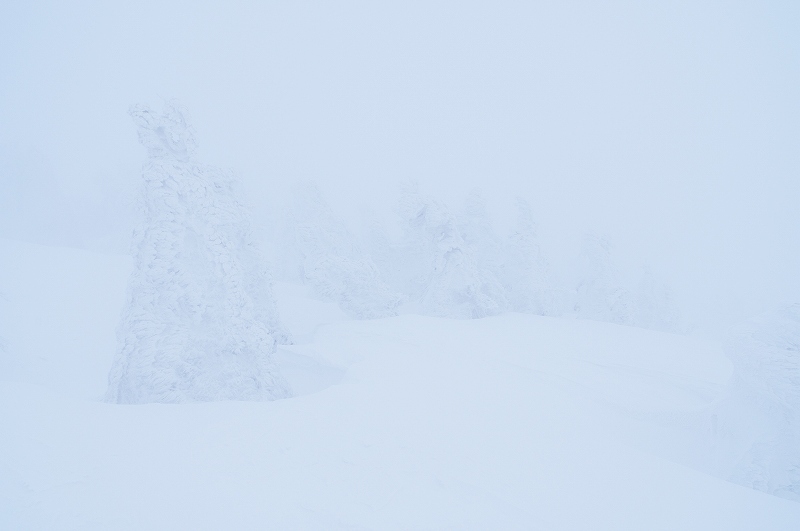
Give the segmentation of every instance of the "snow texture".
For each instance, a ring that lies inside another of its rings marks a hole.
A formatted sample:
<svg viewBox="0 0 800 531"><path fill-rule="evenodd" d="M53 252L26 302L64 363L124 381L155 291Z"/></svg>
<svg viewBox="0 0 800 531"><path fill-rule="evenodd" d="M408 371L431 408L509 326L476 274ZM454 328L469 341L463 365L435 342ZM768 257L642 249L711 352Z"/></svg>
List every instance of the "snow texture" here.
<svg viewBox="0 0 800 531"><path fill-rule="evenodd" d="M162 114L143 106L132 106L130 113L138 127L140 141L147 149L149 160L144 166L141 204L142 224L135 232L134 269L129 282L127 301L118 330L119 349L109 375L108 401L120 403L175 402L226 400L270 400L288 396L288 389L271 361L277 339L289 340L281 329L271 290L271 278L252 239L249 215L237 196L236 182L230 173L196 162L194 134L181 109L169 103Z"/></svg>
<svg viewBox="0 0 800 531"><path fill-rule="evenodd" d="M730 480L746 486L780 496L800 501L800 385L800 303L761 315L746 329L729 342L727 352L736 370L730 389L730 396L719 407L719 422L723 446L739 443L734 452L739 459L731 465Z"/></svg>
<svg viewBox="0 0 800 531"><path fill-rule="evenodd" d="M612 247L607 239L591 234L586 236L580 256L577 287L567 287L557 282L539 245L532 210L523 198L516 199L517 220L507 238L501 238L493 228L485 200L478 191L470 194L462 211L455 215L439 200L421 194L417 185L412 183L403 190L398 211L401 231L399 238L392 238L377 219L368 220L369 247L373 258L392 289L403 294L408 310L426 315L456 318L480 318L510 311L551 316L570 315L587 319L665 331L681 331L679 317L666 286L657 282L649 268L644 266L639 284L629 285L612 261Z"/></svg>
<svg viewBox="0 0 800 531"><path fill-rule="evenodd" d="M524 199L518 197L516 201L517 213L516 223L504 246L504 259L500 269L500 275L511 310L518 312L542 315L559 315L563 313L562 302L564 298L564 292L555 288L549 265L538 244L535 224L530 206Z"/></svg>
<svg viewBox="0 0 800 531"><path fill-rule="evenodd" d="M285 227L283 231L283 252L281 258L283 278L309 284L318 296L337 303L348 316L358 319L372 319L396 315L401 296L393 292L383 280L376 265L357 243L342 221L336 218L317 187L309 183L302 183L295 188L294 200L284 217Z"/></svg>
<svg viewBox="0 0 800 531"><path fill-rule="evenodd" d="M584 238L581 253L579 259L580 275L581 279L577 287L577 300L575 306L575 313L582 318L621 324L632 324L634 319L632 294L621 283L621 275L611 259L612 246L607 239L594 234L587 234Z"/></svg>
<svg viewBox="0 0 800 531"><path fill-rule="evenodd" d="M657 281L650 267L644 266L641 271L641 276L636 288L633 303L635 313L633 324L639 327L670 332L683 332L685 328L681 321L679 312L674 304L669 287Z"/></svg>
<svg viewBox="0 0 800 531"><path fill-rule="evenodd" d="M585 235L579 259L580 280L575 291L574 313L581 318L664 331L677 332L682 330L679 313L672 300L669 288L656 280L650 268L646 266L642 267L638 283L627 283L612 258L613 247L607 238L592 233Z"/></svg>
<svg viewBox="0 0 800 531"><path fill-rule="evenodd" d="M485 199L479 191L475 190L468 197L463 212L458 221L458 229L464 241L465 247L469 253L474 258L481 284L481 291L496 304L496 314L506 310L509 306L504 287L499 278L503 257L503 242L494 230L488 213Z"/></svg>
<svg viewBox="0 0 800 531"><path fill-rule="evenodd" d="M462 236L457 218L440 201L421 195L416 185L410 185L404 192L401 198L399 210L405 234L398 250L405 271L400 280L405 287L404 291L412 301L419 301L423 313L432 316L459 318L478 318L498 314L505 310L506 302L499 282L485 271L481 270L472 249ZM480 237L481 223L479 219L475 223L475 238Z"/></svg>
<svg viewBox="0 0 800 531"><path fill-rule="evenodd" d="M302 341L279 348L274 360L295 392L291 400L206 402L167 408L160 404L128 407L99 403L111 363L116 315L124 307L126 283L134 264L130 258L0 239L0 288L8 297L0 319L7 331L6 371L0 372L0 520L0 529L345 529L585 529L629 530L800 529L800 504L739 486L674 462L669 450L687 443L676 425L663 426L660 420L708 411L724 392L733 367L716 342L591 321L513 314L469 321L408 315L376 320L349 321L335 304L314 299L309 286L280 283L274 289L285 320L302 332ZM793 378L763 383L785 375L786 363L748 373L783 404L797 396ZM788 319L783 327L795 335L797 319ZM721 448L736 458L738 447Z"/></svg>

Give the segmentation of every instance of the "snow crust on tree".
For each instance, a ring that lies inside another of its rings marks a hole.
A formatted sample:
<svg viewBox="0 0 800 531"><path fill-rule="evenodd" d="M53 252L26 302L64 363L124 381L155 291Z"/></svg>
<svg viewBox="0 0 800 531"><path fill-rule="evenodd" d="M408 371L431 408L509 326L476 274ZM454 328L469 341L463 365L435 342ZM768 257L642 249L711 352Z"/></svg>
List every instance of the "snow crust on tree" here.
<svg viewBox="0 0 800 531"><path fill-rule="evenodd" d="M481 283L481 290L496 308L492 313L498 313L508 310L509 306L506 294L506 290L499 278L504 259L504 242L493 229L487 209L486 201L482 194L476 190L471 193L467 198L463 212L458 221L458 228L469 254L474 257L475 263Z"/></svg>
<svg viewBox="0 0 800 531"><path fill-rule="evenodd" d="M800 500L800 304L795 304L761 315L729 342L726 351L734 366L734 373L728 398L720 405L718 412L718 434L727 454L735 455L735 460L730 465L729 477L732 481L759 490L790 499Z"/></svg>
<svg viewBox="0 0 800 531"><path fill-rule="evenodd" d="M420 194L416 185L410 185L403 193L398 210L405 235L395 251L401 266L396 277L410 301L419 303L422 313L435 316L458 318L478 318L497 314L505 310L505 300L498 288L499 283L481 271L472 250L462 237L457 220L442 203Z"/></svg>
<svg viewBox="0 0 800 531"><path fill-rule="evenodd" d="M129 110L138 128L139 140L147 149L149 159L142 169L143 183L139 207L142 222L134 232L134 269L129 281L127 300L118 330L119 348L110 372L106 400L115 403L180 402L224 400L272 400L290 395L272 360L276 340L289 341L288 334L282 330L271 291L271 277L254 242L249 215L239 197L232 174L197 162L194 134L182 110L170 102L161 114L139 104Z"/></svg>
<svg viewBox="0 0 800 531"><path fill-rule="evenodd" d="M398 202L397 231L390 233L376 215L368 216L365 222L365 239L357 240L334 214L316 187L307 183L297 186L279 225L280 252L276 256L282 279L310 285L318 296L335 302L352 318L372 318L396 315L402 302L402 311L455 318L478 318L510 311L551 316L571 315L576 317L672 332L681 332L678 315L666 285L657 281L649 268L643 268L638 284L624 277L613 262L611 246L607 239L591 234L586 236L580 256L579 281L571 285L557 281L539 244L531 207L523 198L516 199L516 221L510 233L502 237L494 230L484 197L477 190L469 195L463 208L455 214L441 201L421 193L416 183L405 184Z"/></svg>
<svg viewBox="0 0 800 531"><path fill-rule="evenodd" d="M512 311L542 315L559 315L563 314L562 302L564 298L563 290L556 289L548 261L543 254L538 243L535 222L530 204L519 196L516 200L517 217L516 222L502 250L503 260L500 266L500 278L504 287L509 306Z"/></svg>
<svg viewBox="0 0 800 531"><path fill-rule="evenodd" d="M674 304L668 287L657 280L649 267L643 266L637 283L626 281L613 261L612 256L613 247L606 238L590 233L585 236L579 258L580 280L575 291L574 314L581 318L670 332L679 332L683 330L678 311Z"/></svg>
<svg viewBox="0 0 800 531"><path fill-rule="evenodd" d="M580 280L576 289L576 301L574 309L577 316L581 318L603 321L619 324L632 324L634 320L633 300L630 291L623 285L620 273L611 259L612 246L606 238L591 233L585 235L579 259Z"/></svg>
<svg viewBox="0 0 800 531"><path fill-rule="evenodd" d="M284 216L283 245L284 251L279 259L283 277L310 285L318 296L336 302L345 313L356 319L373 319L396 315L401 296L391 290L382 278L379 270L368 254L364 252L341 220L336 217L316 186L309 183L302 183L296 187L292 204Z"/></svg>
<svg viewBox="0 0 800 531"><path fill-rule="evenodd" d="M673 301L669 287L657 281L650 267L644 266L641 271L640 279L634 292L633 306L635 311L633 324L638 327L669 332L680 332L684 330L681 322L679 313Z"/></svg>

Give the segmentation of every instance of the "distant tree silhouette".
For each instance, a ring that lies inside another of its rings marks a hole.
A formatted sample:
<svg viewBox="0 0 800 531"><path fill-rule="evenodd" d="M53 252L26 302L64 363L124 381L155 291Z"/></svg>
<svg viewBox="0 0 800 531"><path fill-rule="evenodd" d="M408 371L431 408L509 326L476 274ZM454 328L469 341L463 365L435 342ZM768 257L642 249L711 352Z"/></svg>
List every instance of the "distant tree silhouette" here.
<svg viewBox="0 0 800 531"><path fill-rule="evenodd" d="M280 261L283 265L284 275L293 280L298 280L311 286L318 295L337 303L346 314L356 319L369 319L396 315L401 296L393 292L383 280L378 268L369 256L357 243L342 221L336 218L317 187L309 183L303 183L296 187L293 200L284 216L283 249Z"/></svg>

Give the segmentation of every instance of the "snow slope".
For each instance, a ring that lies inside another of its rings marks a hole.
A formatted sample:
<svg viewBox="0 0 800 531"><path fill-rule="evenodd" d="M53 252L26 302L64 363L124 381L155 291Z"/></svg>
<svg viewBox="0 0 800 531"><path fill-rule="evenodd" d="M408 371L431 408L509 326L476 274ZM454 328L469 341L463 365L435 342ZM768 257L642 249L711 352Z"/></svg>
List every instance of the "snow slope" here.
<svg viewBox="0 0 800 531"><path fill-rule="evenodd" d="M800 504L734 485L666 459L664 448L685 443L678 434L671 438L663 420L707 411L723 394L733 369L717 345L668 334L588 321L510 314L478 320L455 320L408 315L373 321L347 321L335 305L310 299L302 287L278 286L275 292L284 323L295 333L296 345L280 347L276 360L297 396L272 402L227 402L125 406L100 402L114 348L114 327L123 303L130 260L0 240L0 291L5 292L0 335L6 338L0 393L0 529L488 529L800 529Z"/></svg>

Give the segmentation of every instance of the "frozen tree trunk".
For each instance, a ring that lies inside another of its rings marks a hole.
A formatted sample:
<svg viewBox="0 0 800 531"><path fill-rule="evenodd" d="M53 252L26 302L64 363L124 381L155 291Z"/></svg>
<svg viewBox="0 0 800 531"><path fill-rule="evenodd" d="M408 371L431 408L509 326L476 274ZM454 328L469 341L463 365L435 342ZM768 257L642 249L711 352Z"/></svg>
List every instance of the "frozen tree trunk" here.
<svg viewBox="0 0 800 531"><path fill-rule="evenodd" d="M119 348L109 376L108 401L117 403L180 402L224 400L270 400L288 396L288 389L271 361L277 337L282 336L271 290L271 279L252 240L250 222L245 207L237 200L232 177L216 168L200 165L194 158L195 147L192 132L180 110L169 104L162 115L138 105L129 111L139 129L140 142L148 149L149 159L143 169L143 186L141 204L142 224L135 232L135 263L118 332Z"/></svg>

